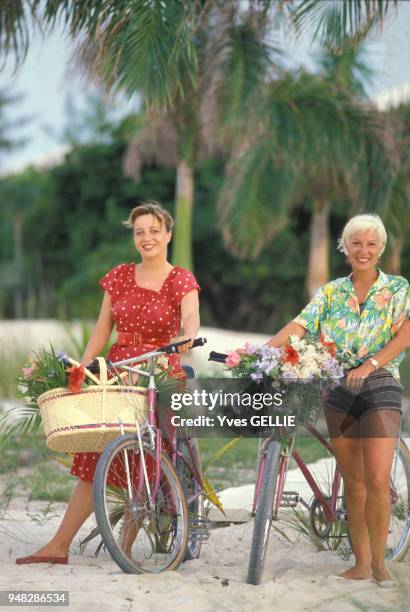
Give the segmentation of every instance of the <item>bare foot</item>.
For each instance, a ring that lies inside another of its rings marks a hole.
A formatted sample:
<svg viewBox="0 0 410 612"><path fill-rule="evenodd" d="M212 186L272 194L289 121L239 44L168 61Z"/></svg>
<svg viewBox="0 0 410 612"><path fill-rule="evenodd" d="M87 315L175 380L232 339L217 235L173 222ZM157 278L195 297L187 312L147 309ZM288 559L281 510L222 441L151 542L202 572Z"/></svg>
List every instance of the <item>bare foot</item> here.
<svg viewBox="0 0 410 612"><path fill-rule="evenodd" d="M371 574L371 570L370 566L368 567L363 567L355 566L338 575L342 578L349 580L368 580Z"/></svg>
<svg viewBox="0 0 410 612"><path fill-rule="evenodd" d="M373 577L377 582L392 581L394 580L391 575L384 566L383 568L372 569L372 573Z"/></svg>
<svg viewBox="0 0 410 612"><path fill-rule="evenodd" d="M69 551L66 547L50 542L46 545L33 553L33 556L44 557L63 557L67 556Z"/></svg>

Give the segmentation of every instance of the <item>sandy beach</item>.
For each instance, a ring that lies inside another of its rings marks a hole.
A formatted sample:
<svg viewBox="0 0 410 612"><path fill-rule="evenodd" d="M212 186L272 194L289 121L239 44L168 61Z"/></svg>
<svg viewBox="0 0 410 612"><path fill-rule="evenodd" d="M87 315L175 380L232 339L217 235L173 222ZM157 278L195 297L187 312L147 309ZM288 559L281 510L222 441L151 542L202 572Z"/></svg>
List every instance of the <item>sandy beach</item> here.
<svg viewBox="0 0 410 612"><path fill-rule="evenodd" d="M150 612L177 609L181 611L210 612L215 610L252 612L256 609L263 611L288 611L311 610L329 612L364 610L406 611L410 592L410 560L408 555L404 562L391 564L391 570L398 582L397 589L380 589L376 584L368 582L347 582L334 580L329 576L339 573L351 565L351 561L343 561L337 552L330 551L316 552L312 545L293 532L287 532L293 542L288 541L276 530L272 530L262 585L252 586L245 583L253 525L247 516L247 508L252 490L248 486L231 489L220 494L229 515L240 514L247 523L212 528L209 540L203 544L200 559L183 563L178 570L157 575L125 575L105 552L94 557L95 544L91 544L84 554L79 553L79 536L73 545L68 566L37 565L17 566L14 562L16 557L29 553L47 540L56 528L65 504L53 504L51 517L42 525L40 517L46 502L32 502L28 507L22 498L14 499L0 524L0 590L67 590L70 594L70 608L76 612L101 612L115 610ZM91 518L79 534L85 536L93 524ZM280 519L276 524L279 530L287 529ZM290 471L290 482L297 477L296 471Z"/></svg>
<svg viewBox="0 0 410 612"><path fill-rule="evenodd" d="M177 571L154 575L125 575L104 551L94 557L95 543L81 555L79 551L79 542L94 524L92 519L85 525L73 544L68 566L39 565L15 566L15 558L30 553L47 542L59 523L66 504L54 502L48 515L44 520L47 502L34 501L29 504L21 497L14 497L6 513L0 516L0 590L67 590L70 595L70 609L76 612L134 611L143 612L162 612L172 609L182 611L208 612L219 611L234 612L315 610L315 612L368 610L375 611L407 611L410 597L410 553L403 562L391 564L391 570L398 583L398 589L382 589L372 582L337 581L329 577L351 566L352 558L345 562L337 552L327 551L317 552L313 545L294 532L287 532L292 542L279 533L287 528L282 519L275 524L278 529L272 531L262 584L256 587L245 583L253 526L248 514L253 493L252 484L226 490L220 494L229 518L244 523L218 526L218 511L212 513L213 527L209 540L203 544L200 559L183 563ZM253 342L263 341L265 337L259 335L203 329L201 335L209 338L207 347L192 354L193 363L198 372L205 372L212 365L207 362L208 350L226 351L241 344L246 340ZM34 348L45 338L50 339L58 346L63 339L62 327L50 324L46 332L42 326L27 328L26 346ZM303 490L303 480L297 470L290 470L285 488L299 491L308 498L308 491ZM2 327L2 341L22 338L23 328L11 325ZM318 462L316 468L325 472L325 463ZM43 607L30 607L36 610L47 609ZM17 610L28 608L12 607Z"/></svg>

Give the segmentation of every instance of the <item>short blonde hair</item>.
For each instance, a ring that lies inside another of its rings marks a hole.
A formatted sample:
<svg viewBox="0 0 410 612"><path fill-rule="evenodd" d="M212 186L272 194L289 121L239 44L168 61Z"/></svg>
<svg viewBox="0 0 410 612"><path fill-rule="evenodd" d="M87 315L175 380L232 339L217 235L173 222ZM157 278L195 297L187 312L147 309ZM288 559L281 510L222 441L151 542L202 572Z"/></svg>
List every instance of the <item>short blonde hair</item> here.
<svg viewBox="0 0 410 612"><path fill-rule="evenodd" d="M132 209L127 220L122 223L130 229L132 229L135 221L139 216L150 214L159 221L161 225L164 224L166 231L171 232L174 225L174 220L170 213L157 202L152 200L145 202L139 202L137 206Z"/></svg>
<svg viewBox="0 0 410 612"><path fill-rule="evenodd" d="M353 234L360 232L371 230L375 230L377 233L382 243L382 247L380 254L384 253L387 241L387 233L384 225L380 217L376 214L367 213L354 216L346 223L341 236L338 241L338 249L347 256L347 244Z"/></svg>

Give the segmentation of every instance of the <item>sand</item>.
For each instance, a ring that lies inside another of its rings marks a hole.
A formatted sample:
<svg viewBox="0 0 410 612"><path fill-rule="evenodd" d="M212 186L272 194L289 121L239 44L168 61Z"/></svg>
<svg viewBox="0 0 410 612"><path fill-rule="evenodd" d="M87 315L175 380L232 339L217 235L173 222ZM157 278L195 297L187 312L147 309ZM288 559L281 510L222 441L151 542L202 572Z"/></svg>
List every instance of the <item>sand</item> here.
<svg viewBox="0 0 410 612"><path fill-rule="evenodd" d="M221 496L231 518L247 522L212 529L210 539L205 542L199 559L183 563L178 570L157 575L125 575L105 552L96 559L92 547L80 556L78 543L81 536L87 534L93 522L86 524L73 545L68 566L45 565L17 566L14 561L16 557L28 554L46 542L54 532L64 510L65 504L53 504L53 517L40 525L37 518L48 504L34 501L27 508L24 499L16 498L0 520L0 590L68 590L70 594L70 609L76 612L134 611L143 612L166 612L171 609L183 612L239 611L248 612L313 610L317 612L407 610L410 597L409 554L404 562L391 564L391 570L398 582L398 588L387 590L369 582L335 581L329 577L349 567L352 562L342 560L336 551L317 552L310 543L292 533L292 544L274 529L271 536L262 584L256 587L245 583L253 525L248 512L252 497L252 486L247 485L223 492ZM2 323L0 340L19 344L23 337L25 347L35 348L42 342L52 340L57 349L64 336L62 328L55 322L28 322L24 324ZM208 338L207 348L192 353L193 366L203 373L210 365L207 361L208 350L226 351L241 345L246 341L262 342L267 336L203 329L200 334ZM302 486L297 473L291 471L286 489ZM285 528L280 520L275 525L280 529ZM35 610L49 609L44 607L30 607ZM12 607L17 611L29 608ZM216 363L211 369L220 367Z"/></svg>
<svg viewBox="0 0 410 612"><path fill-rule="evenodd" d="M370 582L340 582L329 577L349 567L352 562L342 560L337 552L330 551L316 552L312 545L294 532L287 531L293 542L288 541L276 530L272 530L262 584L256 587L245 583L253 526L248 511L252 496L252 486L230 488L220 494L229 516L248 522L211 529L210 539L203 544L200 559L183 563L178 570L157 575L125 575L105 552L94 557L94 543L81 556L78 544L81 535L86 535L93 524L92 518L85 525L73 545L68 566L37 565L17 566L13 561L18 556L28 554L47 541L55 529L65 508L64 504L54 504L51 518L41 526L35 519L47 505L43 502L32 502L27 509L24 499L14 499L0 523L0 590L68 590L70 594L70 606L75 612L134 611L166 611L170 609L199 612L224 611L287 611L311 610L327 612L362 610L406 610L410 591L409 555L404 562L391 564L390 569L400 585L395 589L382 589ZM286 488L298 482L297 470L291 470ZM283 518L287 510L282 510L282 519L275 524L279 529L285 529ZM317 470L326 470L322 460Z"/></svg>

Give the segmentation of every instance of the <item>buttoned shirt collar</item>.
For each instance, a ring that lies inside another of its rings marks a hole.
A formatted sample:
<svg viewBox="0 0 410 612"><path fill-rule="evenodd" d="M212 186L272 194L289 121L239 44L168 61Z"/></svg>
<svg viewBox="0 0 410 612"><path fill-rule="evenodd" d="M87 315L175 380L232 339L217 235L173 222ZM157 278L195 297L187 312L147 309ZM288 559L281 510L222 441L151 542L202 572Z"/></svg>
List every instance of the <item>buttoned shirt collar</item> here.
<svg viewBox="0 0 410 612"><path fill-rule="evenodd" d="M379 273L378 277L369 289L367 296L368 297L381 289L389 284L389 281L387 276L383 271L379 269ZM353 273L351 273L343 279L338 289L345 291L349 294L355 292L351 278Z"/></svg>

